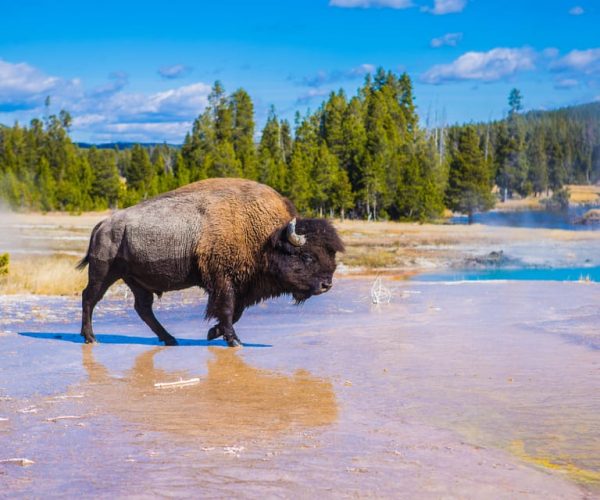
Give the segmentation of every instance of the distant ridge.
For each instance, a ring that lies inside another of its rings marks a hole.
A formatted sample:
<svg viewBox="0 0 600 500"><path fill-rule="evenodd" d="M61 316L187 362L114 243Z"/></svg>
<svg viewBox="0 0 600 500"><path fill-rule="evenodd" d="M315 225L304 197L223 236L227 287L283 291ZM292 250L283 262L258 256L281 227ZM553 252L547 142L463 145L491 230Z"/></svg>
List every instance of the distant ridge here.
<svg viewBox="0 0 600 500"><path fill-rule="evenodd" d="M94 147L98 149L113 149L124 150L131 149L134 145L138 144L144 147L148 147L148 148L160 146L165 145L169 147L178 149L181 148L181 144L173 144L158 142L140 143L142 142L117 142L94 144L83 142L76 142L75 144L80 148L84 149L88 149Z"/></svg>
<svg viewBox="0 0 600 500"><path fill-rule="evenodd" d="M545 110L531 110L523 114L523 116L536 118L539 117L551 115L561 115L568 116L573 119L586 121L591 120L600 120L600 102L591 102L588 103Z"/></svg>

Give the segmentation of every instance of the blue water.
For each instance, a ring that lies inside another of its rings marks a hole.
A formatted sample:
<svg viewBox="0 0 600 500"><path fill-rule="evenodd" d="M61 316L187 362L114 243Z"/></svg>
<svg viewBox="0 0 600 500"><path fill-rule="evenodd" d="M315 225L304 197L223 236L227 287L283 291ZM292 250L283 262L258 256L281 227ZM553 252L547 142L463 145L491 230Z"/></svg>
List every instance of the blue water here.
<svg viewBox="0 0 600 500"><path fill-rule="evenodd" d="M461 270L456 270L439 273L423 274L414 277L413 280L420 281L469 281L492 280L520 280L543 281L578 281L581 279L588 279L595 282L600 282L600 266L594 267L543 268L504 268Z"/></svg>
<svg viewBox="0 0 600 500"><path fill-rule="evenodd" d="M597 206L575 206L570 208L565 212L551 212L535 210L531 210L511 212L503 212L493 211L475 214L472 222L492 226L499 226L556 229L561 229L578 231L595 230L600 229L600 224L577 224L576 221L582 217L586 212L592 208L600 208ZM467 216L456 216L451 218L452 224L468 224Z"/></svg>

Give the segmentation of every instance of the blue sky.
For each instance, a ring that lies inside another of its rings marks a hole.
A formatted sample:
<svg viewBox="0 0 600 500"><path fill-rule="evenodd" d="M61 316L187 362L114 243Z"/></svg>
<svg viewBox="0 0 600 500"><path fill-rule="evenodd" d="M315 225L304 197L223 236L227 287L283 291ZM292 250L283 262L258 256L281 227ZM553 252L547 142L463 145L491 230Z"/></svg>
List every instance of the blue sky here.
<svg viewBox="0 0 600 500"><path fill-rule="evenodd" d="M296 110L316 109L329 92L342 87L352 96L368 72L377 67L408 72L414 81L416 102L424 124L445 121L451 123L502 117L506 112L507 94L515 85L523 91L525 108L547 109L600 99L600 6L596 0L408 0L198 1L105 1L92 8L91 2L23 0L2 5L0 39L0 123L28 122L32 117L44 115L43 99L50 94L54 113L65 107L75 117L71 136L81 141L164 141L180 143L194 118L203 110L212 83L218 78L229 93L242 86L254 99L258 125L263 126L270 104L282 116L291 120Z"/></svg>

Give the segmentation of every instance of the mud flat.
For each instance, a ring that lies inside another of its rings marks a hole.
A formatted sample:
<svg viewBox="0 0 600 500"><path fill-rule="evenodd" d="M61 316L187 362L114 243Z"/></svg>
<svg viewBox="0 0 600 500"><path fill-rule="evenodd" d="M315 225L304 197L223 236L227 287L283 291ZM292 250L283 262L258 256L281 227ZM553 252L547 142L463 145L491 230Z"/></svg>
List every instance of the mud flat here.
<svg viewBox="0 0 600 500"><path fill-rule="evenodd" d="M115 294L99 304L95 331L102 344L83 346L78 335L78 300L68 297L0 296L0 485L7 496L120 496L369 497L442 498L595 498L600 496L600 390L599 285L578 283L499 282L447 284L382 281L393 292L390 304L372 305L370 295L372 279L338 279L332 291L297 308L284 298L248 310L237 331L246 346L235 350L204 341L207 325L201 320L205 298L194 292L168 294L158 303L157 314L181 343L181 347L161 348L133 311L130 296ZM181 381L169 388L155 386Z"/></svg>

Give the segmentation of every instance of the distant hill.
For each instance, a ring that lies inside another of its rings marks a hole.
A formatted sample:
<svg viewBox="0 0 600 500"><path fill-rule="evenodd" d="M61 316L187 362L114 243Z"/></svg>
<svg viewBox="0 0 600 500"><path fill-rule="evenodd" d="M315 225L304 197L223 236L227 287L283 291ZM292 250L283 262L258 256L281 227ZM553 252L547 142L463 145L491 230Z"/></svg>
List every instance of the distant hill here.
<svg viewBox="0 0 600 500"><path fill-rule="evenodd" d="M134 145L139 144L144 147L148 147L149 148L164 145L177 149L181 148L181 145L155 142L146 143L130 142L118 142L95 144L88 143L82 142L76 142L76 145L80 148L84 149L88 149L94 147L98 149L113 149L124 150L131 149Z"/></svg>
<svg viewBox="0 0 600 500"><path fill-rule="evenodd" d="M559 108L550 110L533 110L526 113L522 116L529 118L538 118L546 116L559 116L572 119L578 121L588 122L589 121L600 122L600 102L593 102L584 104Z"/></svg>
<svg viewBox="0 0 600 500"><path fill-rule="evenodd" d="M556 191L566 184L600 184L600 101L584 104L549 110L533 110L488 123L476 124L480 137L480 142L484 147L495 173L496 184L509 196L514 192L524 196L531 194L540 194L549 190Z"/></svg>

